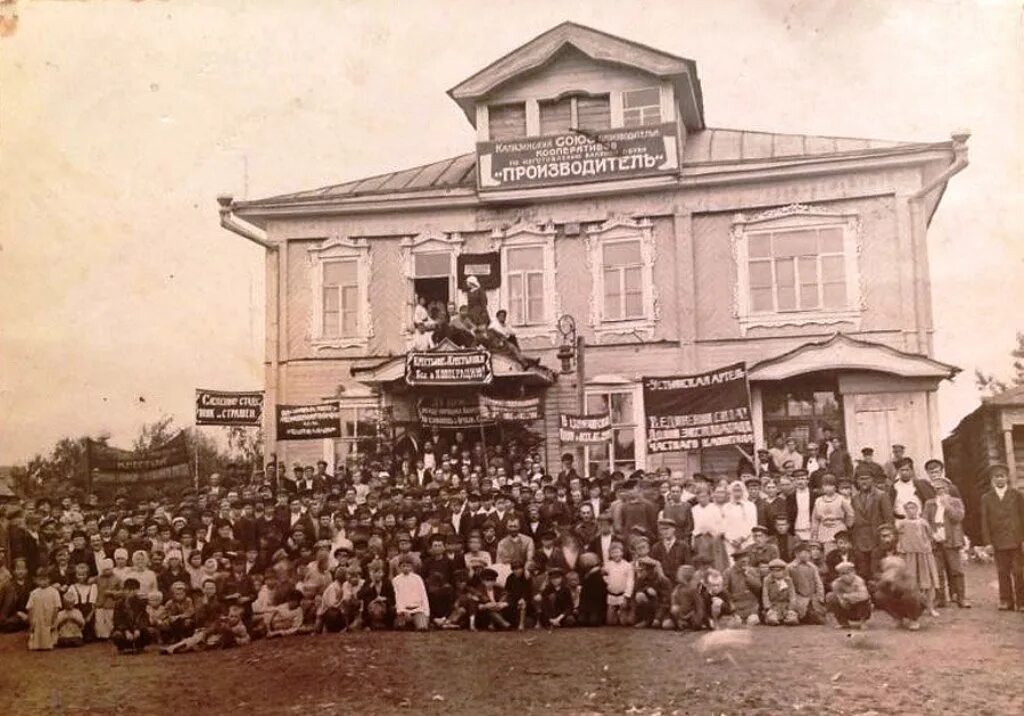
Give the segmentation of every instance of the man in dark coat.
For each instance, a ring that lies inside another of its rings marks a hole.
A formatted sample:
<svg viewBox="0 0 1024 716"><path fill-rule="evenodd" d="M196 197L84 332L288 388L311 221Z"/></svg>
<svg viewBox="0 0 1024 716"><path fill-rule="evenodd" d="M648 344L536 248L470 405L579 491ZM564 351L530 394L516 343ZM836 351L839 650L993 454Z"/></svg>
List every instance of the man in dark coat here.
<svg viewBox="0 0 1024 716"><path fill-rule="evenodd" d="M1024 610L1024 556L1021 549L1024 544L1024 495L1009 484L1009 468L1004 464L997 463L988 467L987 473L992 489L984 494L981 501L983 542L992 547L997 569L1000 603L999 610Z"/></svg>
<svg viewBox="0 0 1024 716"><path fill-rule="evenodd" d="M854 563L858 574L867 581L871 576L871 558L872 552L878 544L878 530L881 525L893 522L892 502L889 496L874 487L872 476L869 470L859 468L855 476L856 488L851 499L854 515L854 521L849 531L854 553Z"/></svg>
<svg viewBox="0 0 1024 716"><path fill-rule="evenodd" d="M664 575L675 585L678 567L687 563L690 557L689 540L684 541L678 537L678 526L675 520L669 517L663 517L657 521L661 539L652 546L650 556L661 564Z"/></svg>
<svg viewBox="0 0 1024 716"><path fill-rule="evenodd" d="M919 514L923 514L924 504L935 497L935 491L930 482L924 479L916 478L914 472L914 461L908 457L903 457L898 461L896 467L897 471L896 479L888 491L893 505L893 512L896 518L901 519L905 518L904 507L908 501L917 501L919 509Z"/></svg>

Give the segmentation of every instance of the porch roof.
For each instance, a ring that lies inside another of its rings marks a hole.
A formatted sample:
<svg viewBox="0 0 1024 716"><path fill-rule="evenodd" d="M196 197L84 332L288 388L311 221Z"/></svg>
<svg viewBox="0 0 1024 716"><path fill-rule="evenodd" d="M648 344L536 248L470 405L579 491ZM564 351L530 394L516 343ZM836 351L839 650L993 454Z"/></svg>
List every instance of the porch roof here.
<svg viewBox="0 0 1024 716"><path fill-rule="evenodd" d="M961 369L955 366L938 361L923 355L905 352L882 344L855 338L839 332L824 341L807 343L777 356L756 363L748 369L749 381L770 381L787 379L805 373L826 370L860 370L881 372L909 378L952 379Z"/></svg>
<svg viewBox="0 0 1024 716"><path fill-rule="evenodd" d="M539 364L531 365L523 365L509 355L497 352L491 352L492 372L494 379L519 379L526 385L539 386L548 386L555 382L556 376L554 372ZM351 367L351 374L356 380L367 385L378 385L400 381L404 381L406 368L406 355L404 354L376 364ZM440 349L444 349L443 344Z"/></svg>

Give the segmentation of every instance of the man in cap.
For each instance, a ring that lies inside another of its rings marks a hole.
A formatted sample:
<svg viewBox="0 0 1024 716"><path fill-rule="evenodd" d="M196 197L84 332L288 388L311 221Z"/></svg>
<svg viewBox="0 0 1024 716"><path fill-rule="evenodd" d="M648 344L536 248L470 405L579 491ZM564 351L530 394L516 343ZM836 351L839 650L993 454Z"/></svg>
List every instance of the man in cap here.
<svg viewBox="0 0 1024 716"><path fill-rule="evenodd" d="M991 547L996 564L999 588L1000 610L1024 610L1024 556L1021 551L1024 546L1024 495L1009 483L1009 469L1006 464L998 463L989 466L985 472L992 488L981 497L982 542Z"/></svg>
<svg viewBox="0 0 1024 716"><path fill-rule="evenodd" d="M856 489L851 499L854 517L850 530L849 538L853 549L853 561L857 567L857 572L863 579L871 578L871 555L878 542L878 530L881 525L894 522L892 501L888 495L875 488L870 471L859 468L855 474ZM838 544L839 534L834 536Z"/></svg>
<svg viewBox="0 0 1024 716"><path fill-rule="evenodd" d="M936 597L935 607L946 606L946 588L948 583L950 599L963 609L971 606L965 595L965 582L961 559L961 550L965 543L962 524L965 514L963 501L951 494L952 483L944 477L935 477L932 482L936 497L926 501L923 514L932 532L933 551L939 574L939 584Z"/></svg>
<svg viewBox="0 0 1024 716"><path fill-rule="evenodd" d="M666 577L674 583L680 565L688 563L690 554L689 545L678 538L678 524L671 518L666 516L658 519L658 528L660 539L652 546L650 556L659 562Z"/></svg>
<svg viewBox="0 0 1024 716"><path fill-rule="evenodd" d="M787 510L790 524L795 535L803 541L811 538L812 516L816 495L810 490L808 470L803 469L793 471L794 491L787 498Z"/></svg>
<svg viewBox="0 0 1024 716"><path fill-rule="evenodd" d="M614 534L613 518L607 511L597 516L598 526L598 534L587 546L587 551L595 554L600 557L602 564L608 560L611 546L615 539Z"/></svg>
<svg viewBox="0 0 1024 716"><path fill-rule="evenodd" d="M895 481L898 468L897 463L905 457L905 446L899 443L891 445L891 458L883 466L884 471L890 482Z"/></svg>
<svg viewBox="0 0 1024 716"><path fill-rule="evenodd" d="M905 518L904 507L908 502L915 502L918 506L919 510L918 514L922 514L924 504L935 496L934 487L926 480L916 478L914 470L914 461L908 457L902 457L897 464L897 478L889 489L889 496L893 504L893 511L896 518L901 519Z"/></svg>
<svg viewBox="0 0 1024 716"><path fill-rule="evenodd" d="M856 467L864 466L864 469L871 471L873 480L877 484L878 480L885 477L885 471L881 465L874 461L874 450L870 447L864 447L861 451L861 458L857 462Z"/></svg>

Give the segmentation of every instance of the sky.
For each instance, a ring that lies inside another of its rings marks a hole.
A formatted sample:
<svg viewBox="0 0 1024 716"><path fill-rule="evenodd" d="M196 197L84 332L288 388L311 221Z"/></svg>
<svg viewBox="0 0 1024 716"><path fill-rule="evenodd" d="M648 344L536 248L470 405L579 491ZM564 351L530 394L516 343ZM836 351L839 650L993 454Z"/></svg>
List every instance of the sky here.
<svg viewBox="0 0 1024 716"><path fill-rule="evenodd" d="M788 0L518 2L278 0L92 0L88 2L17 0L17 30L0 38L0 465L23 461L67 435L110 433L113 444L128 446L142 424L169 413L181 427L193 423L195 388L259 389L263 381L263 249L219 228L215 197L221 192L251 198L310 188L421 164L472 150L474 130L444 91L505 53L567 19L696 60L703 87L708 126L918 141L945 141L955 129L970 128L970 166L951 182L928 232L938 358L965 370L939 391L944 434L978 404L973 369L1007 373L1024 298L1024 39L1021 3L1007 0Z"/></svg>

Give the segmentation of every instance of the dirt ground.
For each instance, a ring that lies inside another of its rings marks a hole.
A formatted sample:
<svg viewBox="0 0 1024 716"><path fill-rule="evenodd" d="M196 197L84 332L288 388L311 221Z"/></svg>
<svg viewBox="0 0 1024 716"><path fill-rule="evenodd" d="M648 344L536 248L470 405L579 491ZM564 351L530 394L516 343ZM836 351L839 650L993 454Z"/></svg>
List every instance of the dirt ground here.
<svg viewBox="0 0 1024 716"><path fill-rule="evenodd" d="M521 633L353 633L264 642L225 652L164 657L154 653L119 657L106 644L49 653L27 653L24 634L0 638L0 714L290 714L531 714L536 713L680 715L689 714L966 714L979 715L1024 714L1024 614L997 612L994 567L971 568L968 585L976 606L971 610L945 609L938 619L925 619L920 633L897 630L888 615L875 614L866 633L851 633L826 627L753 628L749 645L701 652L699 635L619 628Z"/></svg>

